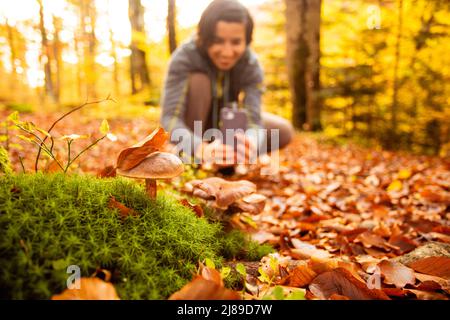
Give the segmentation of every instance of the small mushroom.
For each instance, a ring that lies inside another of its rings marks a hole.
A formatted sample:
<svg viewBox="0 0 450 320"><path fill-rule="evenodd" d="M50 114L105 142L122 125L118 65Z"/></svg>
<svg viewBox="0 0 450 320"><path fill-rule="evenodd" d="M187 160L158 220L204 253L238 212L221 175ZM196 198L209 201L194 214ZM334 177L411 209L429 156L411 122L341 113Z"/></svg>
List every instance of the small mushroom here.
<svg viewBox="0 0 450 320"><path fill-rule="evenodd" d="M234 207L253 214L258 214L263 210L266 202L266 197L256 193L256 185L248 180L231 181L227 181L221 178L215 177L211 177L201 180L193 180L185 184L184 191L205 200L214 200L210 203L213 207L225 210L230 207Z"/></svg>
<svg viewBox="0 0 450 320"><path fill-rule="evenodd" d="M182 161L174 154L163 152L154 152L148 156L136 166L128 170L117 169L117 174L126 177L138 179L145 179L146 191L150 198L155 199L157 192L157 179L169 179L180 175L184 170Z"/></svg>

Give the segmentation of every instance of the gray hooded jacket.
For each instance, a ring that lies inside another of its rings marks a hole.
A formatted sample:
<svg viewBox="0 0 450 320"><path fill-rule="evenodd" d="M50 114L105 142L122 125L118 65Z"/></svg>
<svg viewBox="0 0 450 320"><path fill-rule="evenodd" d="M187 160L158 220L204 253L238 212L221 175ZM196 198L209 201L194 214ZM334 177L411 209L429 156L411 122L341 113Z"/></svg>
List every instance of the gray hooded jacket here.
<svg viewBox="0 0 450 320"><path fill-rule="evenodd" d="M189 74L195 72L205 73L210 77L212 85L213 108L217 109L229 102L237 100L239 93L244 93L243 107L247 114L249 128L255 129L262 129L261 114L261 97L263 90L263 71L254 52L248 47L244 54L232 69L224 74L226 84L221 98L217 97L216 79L219 71L214 66L206 54L201 52L196 45L194 37L192 39L178 47L171 57L164 85L161 104L162 106L161 123L165 130L171 133L175 129L186 129L189 134L193 152L202 141L202 137L196 135L184 124L184 116L186 109L186 100ZM264 138L262 130L256 130L248 135L258 147L263 143ZM212 110L213 117L212 126L217 129L217 116L220 110Z"/></svg>

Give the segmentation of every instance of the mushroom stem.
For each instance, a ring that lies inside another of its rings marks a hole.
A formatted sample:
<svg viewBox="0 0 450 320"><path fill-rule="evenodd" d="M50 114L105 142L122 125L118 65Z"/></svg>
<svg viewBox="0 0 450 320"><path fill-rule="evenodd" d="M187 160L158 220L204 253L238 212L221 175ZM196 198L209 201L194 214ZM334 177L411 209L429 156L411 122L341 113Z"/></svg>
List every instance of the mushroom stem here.
<svg viewBox="0 0 450 320"><path fill-rule="evenodd" d="M145 179L146 191L146 192L151 199L156 199L157 189L157 181L154 179Z"/></svg>

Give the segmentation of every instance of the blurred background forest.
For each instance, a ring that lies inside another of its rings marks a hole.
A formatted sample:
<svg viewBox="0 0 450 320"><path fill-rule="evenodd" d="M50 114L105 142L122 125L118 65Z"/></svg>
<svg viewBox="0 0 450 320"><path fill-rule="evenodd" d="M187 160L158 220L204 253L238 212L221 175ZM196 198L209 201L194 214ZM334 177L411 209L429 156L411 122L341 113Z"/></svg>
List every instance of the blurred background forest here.
<svg viewBox="0 0 450 320"><path fill-rule="evenodd" d="M256 27L252 46L260 58L265 72L264 109L289 118L298 129L324 132L327 137L355 139L368 145L442 156L450 156L450 0L241 0L252 12ZM92 108L98 117L145 117L158 119L160 98L165 72L172 51L194 33L202 11L210 1L205 0L16 0L0 2L0 105L4 116L12 111L50 113L66 111L86 101L100 100L110 95L118 102L106 111L100 107Z"/></svg>

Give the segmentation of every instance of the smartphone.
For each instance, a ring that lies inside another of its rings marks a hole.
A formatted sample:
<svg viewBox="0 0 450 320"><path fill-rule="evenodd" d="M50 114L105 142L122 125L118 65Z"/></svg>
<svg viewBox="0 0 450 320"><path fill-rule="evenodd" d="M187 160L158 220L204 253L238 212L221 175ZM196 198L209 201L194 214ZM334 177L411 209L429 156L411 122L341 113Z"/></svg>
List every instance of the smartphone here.
<svg viewBox="0 0 450 320"><path fill-rule="evenodd" d="M232 101L228 106L221 109L220 114L220 129L222 133L223 137L223 143L230 145L234 145L234 134L239 128L244 133L247 128L247 124L248 120L247 117L247 113L243 110L237 108L237 103ZM232 128L232 135L227 136L227 129L230 131Z"/></svg>

